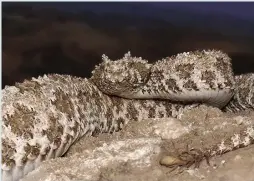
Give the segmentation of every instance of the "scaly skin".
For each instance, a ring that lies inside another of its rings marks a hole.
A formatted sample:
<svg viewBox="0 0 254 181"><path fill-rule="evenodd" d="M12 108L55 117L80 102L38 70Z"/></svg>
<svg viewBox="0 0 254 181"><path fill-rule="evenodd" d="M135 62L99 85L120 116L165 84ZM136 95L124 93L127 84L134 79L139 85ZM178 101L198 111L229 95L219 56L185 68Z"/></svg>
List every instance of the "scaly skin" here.
<svg viewBox="0 0 254 181"><path fill-rule="evenodd" d="M89 80L70 76L53 74L41 77L20 83L2 90L2 117L3 121L2 126L2 180L7 181L17 181L29 172L38 167L43 160L62 156L72 144L75 141L84 135L89 136L98 134L102 132L112 132L117 131L130 121L148 118L176 116L180 114L185 109L189 109L197 105L184 106L164 101L149 100L133 100L114 97L110 97L104 94L93 84Z"/></svg>
<svg viewBox="0 0 254 181"><path fill-rule="evenodd" d="M200 52L179 54L176 59L170 58L176 61L172 69L166 69L166 67L171 68L170 63L165 60L159 61L152 66L142 59L132 61L131 56L127 62L125 58L115 63L111 61L105 61L96 68L91 79L85 79L64 75L53 74L18 83L14 86L7 87L2 90L2 172L2 180L9 181L16 181L40 165L43 160L62 156L74 142L83 136L89 136L98 134L102 132L112 132L117 131L130 121L137 121L148 118L160 118L172 116L175 117L179 116L183 111L197 106L199 104L194 103L186 105L185 102L201 102L215 106L222 107L233 97L234 82L230 60L225 53L214 51L204 51ZM177 103L172 103L168 100L152 100L153 98L166 99L173 98L174 101L182 101ZM253 84L249 81L249 90L252 94ZM196 71L189 71L188 60L193 66L191 69ZM191 77L194 84L188 84L188 77ZM142 98L142 100L128 99L125 98ZM213 75L211 80L205 73ZM105 94L101 91L102 87L106 88ZM203 61L202 58L204 56L210 60ZM101 77L105 72L107 73L105 77ZM113 65L114 70L109 72ZM171 78L175 81L166 81ZM177 70L176 74L171 71ZM242 89L239 89L239 96ZM185 77L186 73L191 73Z"/></svg>
<svg viewBox="0 0 254 181"><path fill-rule="evenodd" d="M143 58L131 57L130 53L126 54L123 58L117 61L112 61L105 56L103 56L103 62L98 66L96 66L91 79L96 86L103 92L107 94L126 98L145 99L167 99L171 101L175 101L185 103L200 102L221 108L225 106L233 96L234 88L234 79L231 61L227 54L220 51L212 50L191 52L184 53L158 61L153 64L148 64L147 60L141 60Z"/></svg>
<svg viewBox="0 0 254 181"><path fill-rule="evenodd" d="M254 107L254 73L249 73L247 74L239 75L235 76L235 91L234 96L227 106L224 108L228 111L233 112L237 112L243 110L249 109L253 109Z"/></svg>

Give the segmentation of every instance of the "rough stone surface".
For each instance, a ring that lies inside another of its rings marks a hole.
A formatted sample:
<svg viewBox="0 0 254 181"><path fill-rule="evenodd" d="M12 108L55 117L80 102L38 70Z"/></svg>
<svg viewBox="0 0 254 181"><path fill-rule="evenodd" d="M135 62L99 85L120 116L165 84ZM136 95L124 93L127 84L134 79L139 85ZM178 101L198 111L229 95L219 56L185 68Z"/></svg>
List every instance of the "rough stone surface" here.
<svg viewBox="0 0 254 181"><path fill-rule="evenodd" d="M220 154L253 144L254 140L254 127L251 120L245 117L236 117L232 123L232 118L212 118L208 110L204 107L200 107L201 111L195 112L200 103L220 108L226 106L226 111L231 112L237 112L253 108L253 74L238 77L236 82L232 71L231 60L224 52L213 50L204 50L193 52L187 52L171 57L169 62L165 59L154 64L149 64L140 58L134 58L127 54L122 59L115 61L108 60L104 55L104 60L93 72L93 76L89 79L57 74L46 75L19 83L14 86L7 87L2 91L3 95L2 114L3 121L2 128L2 178L6 181L17 181L36 168L45 160L63 156L73 143L83 137L96 136L103 133L113 133L122 129L127 123L152 118L166 118L173 117L182 119L183 128L178 131L179 125L173 125L172 119L152 127L154 130L152 136L160 136L162 140L172 140L165 144L170 150L177 147L179 154L166 157L167 161L162 163L168 166L184 166L188 167L193 164L197 167L202 159ZM183 115L185 111L199 116L199 119L189 119ZM106 92L102 92L101 87L107 87ZM230 104L231 97L236 103ZM108 94L110 90L114 92L109 96ZM140 134L138 130L134 138ZM227 107L227 103L233 107ZM186 149L187 145L192 149ZM213 110L216 114L220 112ZM148 129L143 131L149 133ZM168 126L168 130L163 129ZM172 73L166 70L174 71ZM173 75L177 77L168 77ZM235 85L238 89L234 89Z"/></svg>
<svg viewBox="0 0 254 181"><path fill-rule="evenodd" d="M159 161L163 156L176 154L188 144L191 148L201 149L208 148L212 145L221 142L223 138L228 137L223 134L232 131L237 132L237 128L252 127L254 124L254 112L239 112L238 114L224 113L218 109L205 106L201 106L195 109L186 111L179 119L174 118L148 119L138 122L133 122L125 126L122 131L111 134L102 134L97 137L92 137L81 139L72 146L65 156L43 162L41 166L27 175L22 181L31 181L35 180L42 181L117 181L126 181L130 180L137 181L175 181L179 180L188 181L196 180L213 181L237 181L242 180L249 181L253 181L254 175L254 148L252 145L244 148L240 148L234 151L210 158L210 167L203 160L199 168L189 167L191 168L180 167L171 172L171 168L160 165ZM215 137L211 137L210 132L212 129ZM203 144L199 144L202 140Z"/></svg>

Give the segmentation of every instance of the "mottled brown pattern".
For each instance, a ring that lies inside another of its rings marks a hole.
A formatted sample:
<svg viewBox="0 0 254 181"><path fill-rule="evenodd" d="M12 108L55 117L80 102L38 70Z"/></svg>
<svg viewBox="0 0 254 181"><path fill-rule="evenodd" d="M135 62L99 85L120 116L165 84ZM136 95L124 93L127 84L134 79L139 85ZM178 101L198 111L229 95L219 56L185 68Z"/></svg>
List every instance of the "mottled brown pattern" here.
<svg viewBox="0 0 254 181"><path fill-rule="evenodd" d="M166 113L167 117L173 116L172 115L172 104L169 104L165 101L163 101L162 104L165 108L166 109Z"/></svg>
<svg viewBox="0 0 254 181"><path fill-rule="evenodd" d="M174 79L168 79L164 82L166 82L166 84L170 91L171 89L174 93L181 92L181 91L176 82Z"/></svg>
<svg viewBox="0 0 254 181"><path fill-rule="evenodd" d="M10 125L11 128L13 133L19 135L17 136L23 137L26 139L32 138L32 135L28 133L32 130L35 124L35 120L34 116L36 115L36 112L37 111L28 109L26 106L19 104L21 103L16 103L12 105L15 107L15 111L13 115L7 115L7 118L4 118L4 124Z"/></svg>
<svg viewBox="0 0 254 181"><path fill-rule="evenodd" d="M188 90L194 90L198 91L199 90L196 84L196 83L189 79L186 83L182 84L184 85L182 86Z"/></svg>
<svg viewBox="0 0 254 181"><path fill-rule="evenodd" d="M95 83L109 91L122 94L125 91L130 94L134 94L133 89L142 90L142 86L147 83L147 87L143 91L159 95L163 92L168 94L171 90L175 93L182 92L177 84L177 74L169 71L170 63L161 61L154 70L154 72L150 69L152 65L141 59L136 59L130 64L128 55L124 61L114 63L111 61L103 61L112 64L116 71L112 72L113 69L108 69L109 80L102 79L98 76L89 80L67 75L61 75L53 74L21 83L16 84L17 89L14 87L5 88L3 91L3 105L2 109L5 111L3 116L2 153L2 163L5 167L4 174L10 171L12 175L17 164L25 165L27 161L32 159L31 157L38 158L39 154L45 158L53 150L51 157L55 158L57 151L61 157L67 149L60 150L58 146L70 144L84 135L90 136L91 135L95 136L102 132L111 132L118 131L125 124L129 121L150 118L169 116L177 117L183 109L192 108L192 105L185 105L183 102L179 103L173 103L169 101L157 100L133 100L110 96L100 91L94 84ZM202 56L207 53L214 56L213 52L200 51L179 55L185 63L180 63L176 69L180 72L180 78L188 79L194 69L188 58L191 55L196 54L202 64ZM231 79L231 65L229 59L223 54L226 57L217 62L215 69L218 73L225 81L217 82L220 88L225 88L225 84L231 87L233 79ZM245 107L239 103L241 102L251 105L253 103L246 99L253 87L248 86L247 87L238 89L237 96L233 98L241 109ZM212 82L217 75L209 69L203 74L201 79ZM194 86L196 79L188 82L184 85L187 88L198 89ZM246 83L242 80L247 80L244 77L239 84L250 84L253 79L249 79ZM100 74L104 74L105 65L98 68ZM19 152L18 157L14 152L24 149L25 153ZM227 145L230 138L225 136ZM18 174L23 175L23 170L20 170ZM21 139L22 145L16 145ZM28 145L31 140L35 145ZM203 65L210 65L209 61ZM40 150L45 146L47 150ZM40 140L37 139L39 134L41 136ZM218 56L222 56L220 51ZM7 128L11 126L11 131ZM17 142L17 138L22 138L18 141ZM164 67L163 63L168 65ZM21 146L18 150L17 146Z"/></svg>
<svg viewBox="0 0 254 181"><path fill-rule="evenodd" d="M57 117L52 116L54 115L49 115L50 124L48 129L44 130L43 129L42 136L45 135L46 135L48 139L49 139L51 143L52 142L56 139L62 138L61 137L63 134L63 129L64 129L62 125L59 122L59 118Z"/></svg>
<svg viewBox="0 0 254 181"><path fill-rule="evenodd" d="M149 111L148 117L151 118L155 118L155 109L154 108L150 108Z"/></svg>
<svg viewBox="0 0 254 181"><path fill-rule="evenodd" d="M141 82L143 82L143 84L144 86L150 77L151 71L150 69L146 67L144 63L136 62L138 63L132 63L132 65L130 67L137 70L139 73L141 77L141 81L142 80ZM137 80L134 82L138 82Z"/></svg>
<svg viewBox="0 0 254 181"><path fill-rule="evenodd" d="M52 105L57 107L55 108L59 110L59 112L66 113L68 115L72 115L73 113L73 108L74 110L72 103L70 99L69 100L70 95L59 88L58 89L54 91L56 92L54 94L56 98L56 100L52 101Z"/></svg>
<svg viewBox="0 0 254 181"><path fill-rule="evenodd" d="M206 71L203 72L201 79L204 81L207 81L205 82L209 84L207 85L209 85L211 89L215 89L215 85L213 81L215 80L216 76L214 72L206 70Z"/></svg>
<svg viewBox="0 0 254 181"><path fill-rule="evenodd" d="M121 129L122 129L123 125L125 125L126 120L125 122L124 118L118 118L116 121L118 129L113 131L117 131Z"/></svg>
<svg viewBox="0 0 254 181"><path fill-rule="evenodd" d="M127 119L128 118L131 120L136 120L134 121L138 120L138 110L136 110L136 108L134 106L133 102L131 101L130 100L127 106L127 110L126 111L128 112L127 117L128 115Z"/></svg>
<svg viewBox="0 0 254 181"><path fill-rule="evenodd" d="M254 74L252 73L248 73L250 74L238 75L240 76L235 76L235 85L234 96L225 109L226 110L232 112L236 112L240 110L251 109L253 109L254 105Z"/></svg>
<svg viewBox="0 0 254 181"><path fill-rule="evenodd" d="M38 155L39 157L41 146L38 144L34 145L36 146L32 146L28 144L24 147L24 149L26 153L22 160L23 164L25 164L27 162L28 158L27 158L28 156L33 158L35 159Z"/></svg>
<svg viewBox="0 0 254 181"><path fill-rule="evenodd" d="M138 59L139 58L131 57L130 54L125 54L124 58L120 60L115 61L111 61L111 60L105 57L103 57L103 61L100 65L95 67L94 71L92 72L93 76L90 79L96 86L106 94L111 95L119 95L124 91L133 92L136 88L144 86L148 80L150 75L150 69L147 63L147 61ZM108 78L109 75L112 79Z"/></svg>
<svg viewBox="0 0 254 181"><path fill-rule="evenodd" d="M116 109L116 113L118 114L123 111L124 111L123 108L124 102L121 98L117 97L115 97L113 96L111 100L113 105L114 105Z"/></svg>
<svg viewBox="0 0 254 181"><path fill-rule="evenodd" d="M179 75L180 78L187 79L189 78L191 74L194 69L194 65L192 64L180 64L182 65L177 65L175 68L175 69Z"/></svg>
<svg viewBox="0 0 254 181"><path fill-rule="evenodd" d="M39 83L32 80L30 81L26 80L22 83L15 83L15 87L19 88L21 93L24 93L26 91L34 91L35 94L37 90L39 90L42 85L39 84Z"/></svg>
<svg viewBox="0 0 254 181"><path fill-rule="evenodd" d="M162 118L166 115L165 114L163 111L159 111L158 113L158 117L161 118Z"/></svg>
<svg viewBox="0 0 254 181"><path fill-rule="evenodd" d="M236 128L234 132L234 133L238 133L240 140L239 144L236 145L238 146L234 146L233 143L232 139L233 135L228 133L225 133L224 138L224 144L226 149L221 150L219 147L220 143L217 143L219 144L213 146L212 148L208 149L212 154L213 151L214 155L219 155L236 149L241 148L247 146L245 145L244 144L244 140L242 140L247 138L250 139L250 143L248 144L253 144L254 142L254 137L251 136L246 133L246 126L242 126L244 125L238 127L242 127L242 129L240 128ZM252 129L254 128L253 126L249 126L250 129ZM220 150L222 151L219 151Z"/></svg>
<svg viewBox="0 0 254 181"><path fill-rule="evenodd" d="M113 117L114 119L113 114L110 108L107 108L106 115L105 116L107 119L107 128L111 128L113 121Z"/></svg>
<svg viewBox="0 0 254 181"><path fill-rule="evenodd" d="M217 58L217 62L215 64L219 72L220 70L221 74L225 76L225 80L224 84L227 86L232 86L232 77L231 79L229 72L231 71L226 67L232 67L231 63L230 61L226 61L222 58Z"/></svg>
<svg viewBox="0 0 254 181"><path fill-rule="evenodd" d="M154 94L154 93L158 95L161 93L159 92L167 92L167 90L165 86L164 84L163 86L162 80L166 79L164 77L163 71L157 68L158 67L153 67L152 71L151 69L150 79L146 85L145 86L145 90L147 91L142 90L142 92L148 92L150 94ZM157 85L155 88L154 85Z"/></svg>
<svg viewBox="0 0 254 181"><path fill-rule="evenodd" d="M222 72L226 71L225 68L226 67L228 66L228 62L224 61L225 60L221 57L218 57L216 63L215 64L218 70L220 70Z"/></svg>
<svg viewBox="0 0 254 181"><path fill-rule="evenodd" d="M249 91L249 87L247 86L242 86L244 87L240 87L239 90L241 93L242 94L239 94L240 99L243 100L247 97L245 96L248 95Z"/></svg>
<svg viewBox="0 0 254 181"><path fill-rule="evenodd" d="M16 153L15 145L16 147L15 143L9 140L4 140L3 138L2 143L2 153L1 151L2 155L2 163L6 163L7 166L13 167L15 165L15 161L12 157L14 153Z"/></svg>

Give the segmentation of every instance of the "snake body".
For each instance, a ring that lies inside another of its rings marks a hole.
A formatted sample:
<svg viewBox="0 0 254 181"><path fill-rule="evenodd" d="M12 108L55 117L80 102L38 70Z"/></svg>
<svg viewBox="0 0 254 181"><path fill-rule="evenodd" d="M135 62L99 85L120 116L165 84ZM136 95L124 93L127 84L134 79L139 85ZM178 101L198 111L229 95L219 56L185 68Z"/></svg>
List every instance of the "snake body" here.
<svg viewBox="0 0 254 181"><path fill-rule="evenodd" d="M232 112L254 107L253 82L254 78L253 74L243 75L235 78L232 71L231 60L224 52L213 50L184 53L150 64L145 60L127 54L120 60L112 61L103 55L103 62L96 67L91 78L89 79L66 75L52 74L26 80L22 83L17 83L13 86L7 86L2 91L2 181L17 181L36 168L45 160L62 156L75 141L84 136L92 136L104 132L113 132L119 130L130 121L136 121L148 118L178 117L183 111L194 108L203 103L221 108Z"/></svg>

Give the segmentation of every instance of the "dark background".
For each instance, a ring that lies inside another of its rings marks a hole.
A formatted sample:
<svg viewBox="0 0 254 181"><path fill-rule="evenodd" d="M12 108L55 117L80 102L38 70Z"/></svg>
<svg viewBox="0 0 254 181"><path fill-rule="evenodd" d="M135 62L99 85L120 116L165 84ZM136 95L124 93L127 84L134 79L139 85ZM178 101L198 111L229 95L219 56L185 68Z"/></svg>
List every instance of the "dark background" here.
<svg viewBox="0 0 254 181"><path fill-rule="evenodd" d="M198 2L194 3L178 2L78 2L74 3L60 2L23 3L3 2L2 7L2 87L34 77L48 73L54 73L69 74L88 78L95 65L101 61L102 54L106 54L111 59L121 58L127 51L131 51L133 56L140 56L152 62L162 58L186 51L193 51L199 49L220 49L229 54L233 61L233 67L236 74L254 72L254 2Z"/></svg>

